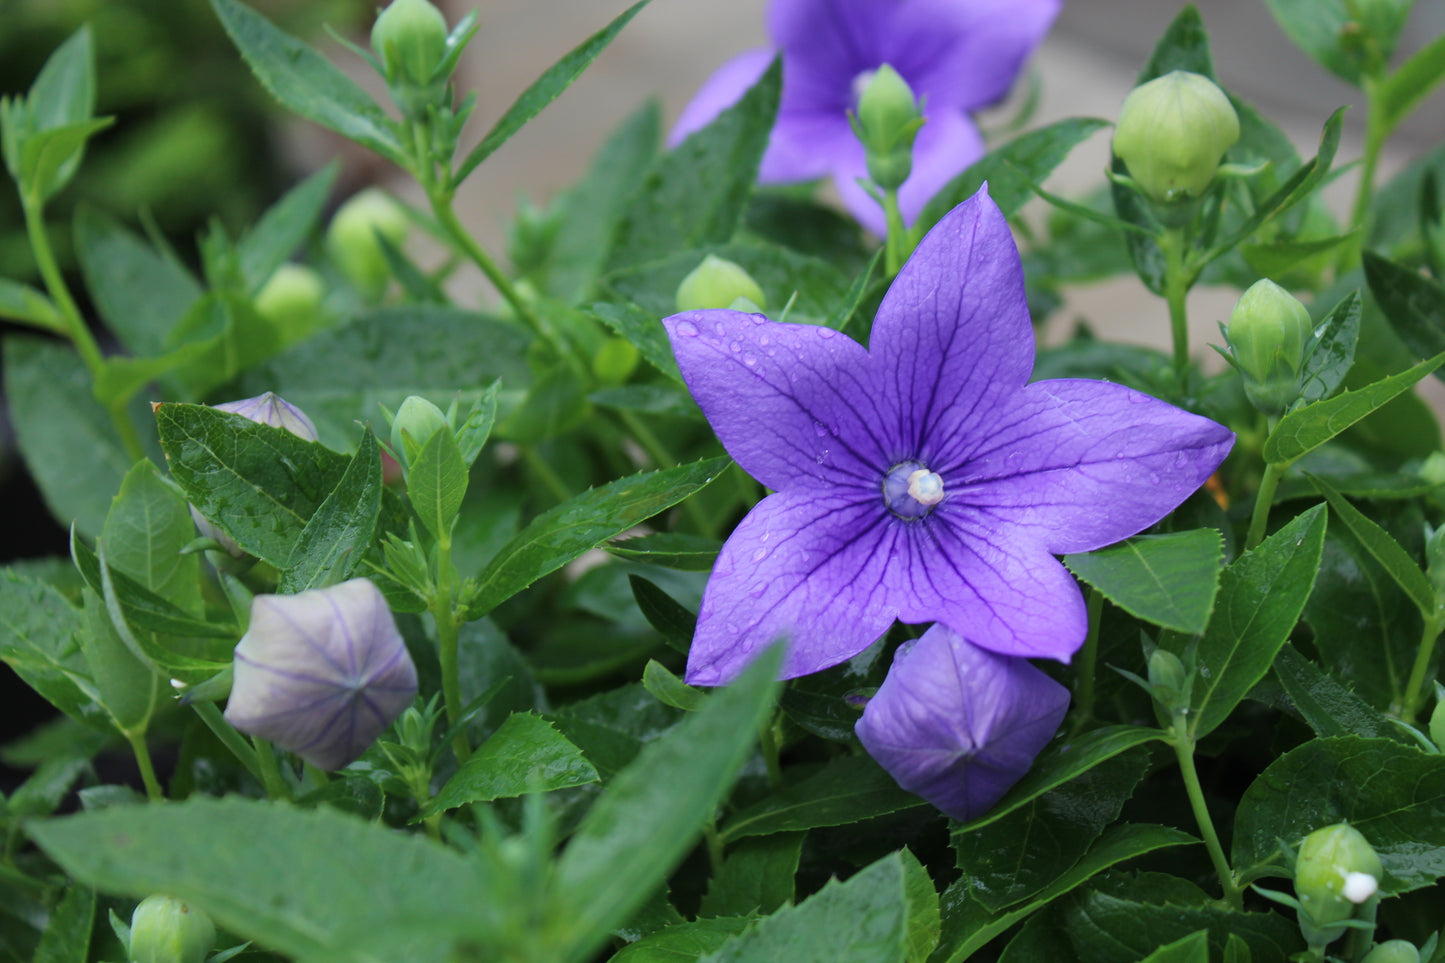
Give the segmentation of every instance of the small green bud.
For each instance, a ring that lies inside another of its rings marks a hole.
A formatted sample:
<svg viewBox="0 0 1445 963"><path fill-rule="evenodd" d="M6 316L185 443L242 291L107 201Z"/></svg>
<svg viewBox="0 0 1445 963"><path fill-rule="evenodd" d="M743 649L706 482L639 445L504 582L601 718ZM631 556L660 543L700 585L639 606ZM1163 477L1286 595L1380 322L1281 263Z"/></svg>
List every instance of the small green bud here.
<svg viewBox="0 0 1445 963"><path fill-rule="evenodd" d="M130 942L130 958L133 963L202 963L215 941L216 933L214 925L204 912L172 897L156 895L147 898L138 905L131 919Z"/></svg>
<svg viewBox="0 0 1445 963"><path fill-rule="evenodd" d="M1435 530L1426 525L1426 567L1427 575L1436 594L1437 599L1445 600L1445 524Z"/></svg>
<svg viewBox="0 0 1445 963"><path fill-rule="evenodd" d="M1299 395L1299 372L1312 332L1312 324L1307 308L1286 290L1268 279L1262 279L1250 287L1239 300L1231 314L1226 333L1231 353L1243 377L1246 394L1257 409L1268 415L1281 415Z"/></svg>
<svg viewBox="0 0 1445 963"><path fill-rule="evenodd" d="M759 306L766 306L766 299L762 290L740 265L709 254L698 266L684 278L677 289L676 300L678 312L686 311L727 308L738 298L745 298Z"/></svg>
<svg viewBox="0 0 1445 963"><path fill-rule="evenodd" d="M924 120L911 87L889 64L883 64L875 71L862 75L856 83L861 89L853 125L856 135L865 148L869 177L883 190L897 190L911 173L913 142Z"/></svg>
<svg viewBox="0 0 1445 963"><path fill-rule="evenodd" d="M592 372L599 382L606 385L619 385L625 382L636 368L640 358L639 352L628 340L613 337L607 340L599 347L592 360Z"/></svg>
<svg viewBox="0 0 1445 963"><path fill-rule="evenodd" d="M370 300L380 299L391 277L389 264L377 239L378 234L399 246L408 234L409 220L404 209L386 192L374 187L364 189L345 202L338 210L327 230L326 243L331 256L344 275Z"/></svg>
<svg viewBox="0 0 1445 963"><path fill-rule="evenodd" d="M1445 452L1436 451L1431 453L1423 462L1418 472L1419 476L1424 480L1435 485L1445 484Z"/></svg>
<svg viewBox="0 0 1445 963"><path fill-rule="evenodd" d="M1207 77L1184 71L1175 71L1136 87L1124 100L1114 135L1113 151L1125 164L1130 175L1154 201L1173 203L1197 198L1209 186L1225 152L1239 139L1238 117L1224 92Z"/></svg>
<svg viewBox="0 0 1445 963"><path fill-rule="evenodd" d="M1377 945L1362 959L1361 963L1420 963L1420 954L1417 948L1411 943L1405 940L1396 939Z"/></svg>
<svg viewBox="0 0 1445 963"><path fill-rule="evenodd" d="M1321 927L1348 919L1354 914L1356 906L1375 896L1383 869L1378 855L1360 832L1347 824L1340 823L1314 831L1301 842L1298 852L1295 874L1295 890L1301 904L1313 923Z"/></svg>
<svg viewBox="0 0 1445 963"><path fill-rule="evenodd" d="M380 61L394 101L409 116L422 116L428 104L437 103L445 89L447 77L437 75L447 51L448 28L443 14L428 0L395 0L378 15L371 32L371 45Z"/></svg>
<svg viewBox="0 0 1445 963"><path fill-rule="evenodd" d="M306 265L287 263L277 268L255 296L255 309L265 318L284 330L291 332L312 330L318 326L325 289L324 281L317 271Z"/></svg>
<svg viewBox="0 0 1445 963"><path fill-rule="evenodd" d="M1161 648L1156 648L1149 658L1148 665L1148 680L1152 688L1162 695L1175 696L1182 694L1187 682L1187 672L1181 660L1172 653Z"/></svg>
<svg viewBox="0 0 1445 963"><path fill-rule="evenodd" d="M1438 699L1429 722L1429 732L1431 740L1441 752L1445 752L1445 699Z"/></svg>
<svg viewBox="0 0 1445 963"><path fill-rule="evenodd" d="M424 398L414 395L406 398L398 410L391 427L391 447L394 455L404 467L409 465L416 455L439 430L452 431L451 427L445 415L436 405Z"/></svg>

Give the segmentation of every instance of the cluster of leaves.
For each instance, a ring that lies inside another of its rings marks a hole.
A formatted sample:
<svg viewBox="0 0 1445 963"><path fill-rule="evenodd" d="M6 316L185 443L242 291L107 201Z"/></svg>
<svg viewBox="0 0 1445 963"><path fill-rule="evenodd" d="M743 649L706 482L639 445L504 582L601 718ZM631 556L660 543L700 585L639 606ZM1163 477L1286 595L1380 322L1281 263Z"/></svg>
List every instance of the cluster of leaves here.
<svg viewBox="0 0 1445 963"><path fill-rule="evenodd" d="M1266 274L1311 295L1319 328L1296 405L1276 422L1255 415L1232 372L1209 378L1192 363L1079 335L1040 357L1036 375L1118 379L1232 426L1240 443L1216 479L1150 534L1064 561L1091 594L1091 642L1073 666L1051 668L1076 696L1066 727L996 808L968 825L952 823L895 784L859 747L852 726L910 628L902 626L845 665L780 686L774 651L731 686L708 694L679 680L704 582L728 529L762 493L728 462L682 383L661 325L683 277L711 253L742 266L790 321L830 326L864 341L888 278L857 226L799 193L754 187L783 82L777 65L712 125L665 153L655 105L632 114L605 143L584 178L545 209L518 215L507 276L471 239L449 206L457 184L573 81L640 9L634 6L543 74L459 164L452 157L471 99L398 120L316 51L235 0L211 2L259 80L293 111L350 137L417 175L432 208L411 218L498 285L506 308L480 313L451 304L443 280L379 238L394 288L382 304L355 290L314 241L333 183L329 169L294 187L239 238L209 233L198 278L171 249L95 212L77 217L72 240L95 311L124 353L102 357L53 264L42 216L99 128L87 34L59 49L27 96L4 103L5 156L32 227L45 288L0 280L0 315L43 332L4 337L5 388L21 450L55 517L73 525L71 559L19 563L0 573L0 658L63 714L0 756L34 774L0 805L0 960L119 959L134 901L160 892L210 913L241 958L814 961L1111 960L1284 961L1305 948L1296 920L1248 887L1292 874L1289 848L1314 828L1348 820L1381 855L1380 931L1426 946L1445 906L1445 758L1422 732L1445 614L1438 425L1410 389L1445 363L1439 148L1374 193L1370 157L1360 214L1341 230L1318 200L1340 140L1338 114L1325 124L1318 156L1303 162L1276 126L1234 97L1243 136L1225 160L1254 174L1220 183L1204 201L1190 249L1180 253L1141 199L1115 184L1113 209L1045 196L1060 209L1023 254L1035 304L1046 306L1061 285L1127 270L1166 298L1201 279L1244 287ZM366 756L329 778L231 730L217 710L254 593L297 592L370 576L385 592L422 678L419 702ZM1270 3L1301 47L1370 94L1372 151L1445 71L1439 41L1387 73L1406 2L1360 4L1401 14L1361 25L1350 3ZM1062 159L1106 122L1082 117L1022 133L961 173L921 215L931 225L985 181L1004 215L1015 216ZM374 424L413 394L468 414L410 454L404 482L388 481ZM333 292L311 324L286 324L258 308L257 294L297 255L316 263ZM1202 19L1188 7L1160 41L1140 80L1177 68L1214 76ZM317 443L201 404L276 391L316 421ZM133 751L150 798L97 776L97 756ZM248 568L195 537L191 505L256 561ZM471 32L469 18L448 39L451 63ZM157 775L149 747L173 747Z"/></svg>

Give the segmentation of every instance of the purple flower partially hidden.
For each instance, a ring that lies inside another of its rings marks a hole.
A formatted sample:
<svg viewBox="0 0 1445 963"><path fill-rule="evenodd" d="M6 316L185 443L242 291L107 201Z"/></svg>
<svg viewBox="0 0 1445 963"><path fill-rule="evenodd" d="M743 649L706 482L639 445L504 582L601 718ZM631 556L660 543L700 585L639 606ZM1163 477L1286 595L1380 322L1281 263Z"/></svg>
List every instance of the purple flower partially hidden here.
<svg viewBox="0 0 1445 963"><path fill-rule="evenodd" d="M986 649L1007 655L1067 660L1085 639L1087 615L1077 583L1053 555L1094 550L1143 530L1175 508L1214 471L1234 442L1227 428L1117 384L1075 379L1028 383L1035 353L1020 263L1007 223L984 189L950 213L926 236L898 276L877 312L869 350L826 327L771 322L762 316L724 310L687 312L664 319L683 378L729 454L752 476L774 491L746 516L723 547L706 588L685 678L692 684L717 685L733 679L756 652L781 636L791 640L784 679L842 663L877 639L895 620L944 623Z"/></svg>
<svg viewBox="0 0 1445 963"><path fill-rule="evenodd" d="M706 125L756 83L779 51L783 62L783 90L779 112L759 174L762 183L798 182L831 175L845 204L858 220L880 236L887 229L881 207L856 183L867 171L863 149L853 134L847 117L872 71L887 63L901 75L922 103L925 120L915 143L912 174L900 189L899 201L905 222L909 224L937 191L984 153L983 142L968 113L998 101L1007 92L1026 57L1041 40L1061 7L1061 0L771 0L767 24L776 47L748 51L723 66L700 88L669 135L669 147Z"/></svg>
<svg viewBox="0 0 1445 963"><path fill-rule="evenodd" d="M339 769L358 757L412 702L417 690L417 674L383 595L370 580L356 579L333 586L286 596L264 595L254 598L248 630L235 648L234 682L224 718L242 732L265 738L323 770Z"/></svg>
<svg viewBox="0 0 1445 963"><path fill-rule="evenodd" d="M1021 778L1061 724L1070 702L1069 691L1023 659L997 655L974 645L943 625L934 625L918 639L900 646L885 680L855 726L855 732L869 754L906 790L917 794L953 818L965 821L986 812Z"/></svg>

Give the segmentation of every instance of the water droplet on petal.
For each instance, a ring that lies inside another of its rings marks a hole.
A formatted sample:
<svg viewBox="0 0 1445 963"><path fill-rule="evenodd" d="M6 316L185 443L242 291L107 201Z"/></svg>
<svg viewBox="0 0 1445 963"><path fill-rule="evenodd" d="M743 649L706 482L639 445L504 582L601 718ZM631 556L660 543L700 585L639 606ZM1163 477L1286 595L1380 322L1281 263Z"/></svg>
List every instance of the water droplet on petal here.
<svg viewBox="0 0 1445 963"><path fill-rule="evenodd" d="M824 327L818 329L818 336L820 339L827 340L833 338L837 333L834 329Z"/></svg>
<svg viewBox="0 0 1445 963"><path fill-rule="evenodd" d="M825 424L818 420L814 420L813 425L815 433L818 437L827 437L830 433L830 429Z"/></svg>
<svg viewBox="0 0 1445 963"><path fill-rule="evenodd" d="M816 462L821 465L825 463L828 458L830 453L828 449L823 449L816 457Z"/></svg>
<svg viewBox="0 0 1445 963"><path fill-rule="evenodd" d="M1178 452L1175 456L1173 462L1175 468L1181 468L1185 467L1188 461L1186 454L1182 452Z"/></svg>
<svg viewBox="0 0 1445 963"><path fill-rule="evenodd" d="M744 364L750 367L757 365L757 358L750 353L748 353L743 355L742 359Z"/></svg>
<svg viewBox="0 0 1445 963"><path fill-rule="evenodd" d="M761 347L766 347L770 344L770 340L768 336L764 334L759 336L758 342Z"/></svg>
<svg viewBox="0 0 1445 963"><path fill-rule="evenodd" d="M688 337L695 337L698 333L697 327L692 323L688 321L682 321L677 324L676 329L676 333L681 336Z"/></svg>
<svg viewBox="0 0 1445 963"><path fill-rule="evenodd" d="M1128 399L1131 404L1141 404L1149 399L1141 393L1133 392L1129 392Z"/></svg>
<svg viewBox="0 0 1445 963"><path fill-rule="evenodd" d="M729 346L731 351L735 354L741 353L742 347L740 342L733 340Z"/></svg>
<svg viewBox="0 0 1445 963"><path fill-rule="evenodd" d="M767 586L760 584L749 592L750 598L759 599L764 595Z"/></svg>
<svg viewBox="0 0 1445 963"><path fill-rule="evenodd" d="M757 548L752 555L752 560L755 562L761 562L768 554L766 549L762 548Z"/></svg>

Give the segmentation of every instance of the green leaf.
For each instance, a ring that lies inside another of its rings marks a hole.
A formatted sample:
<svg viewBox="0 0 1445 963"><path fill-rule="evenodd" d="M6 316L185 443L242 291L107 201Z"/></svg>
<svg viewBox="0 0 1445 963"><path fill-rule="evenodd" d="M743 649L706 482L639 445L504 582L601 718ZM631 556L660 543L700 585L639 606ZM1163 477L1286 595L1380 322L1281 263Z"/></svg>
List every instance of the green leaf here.
<svg viewBox="0 0 1445 963"><path fill-rule="evenodd" d="M47 584L20 577L8 569L0 569L0 658L28 685L65 714L79 721L85 721L85 708L94 701L89 688L88 672L76 638L82 627L81 613L55 589Z"/></svg>
<svg viewBox="0 0 1445 963"><path fill-rule="evenodd" d="M261 84L286 108L372 150L401 166L405 166L405 154L384 111L365 91L310 46L274 26L267 19L236 0L211 0L212 6L232 40Z"/></svg>
<svg viewBox="0 0 1445 963"><path fill-rule="evenodd" d="M540 375L525 396L496 427L496 433L501 438L532 444L558 437L579 427L587 418L589 411L582 375L568 363L558 361Z"/></svg>
<svg viewBox="0 0 1445 963"><path fill-rule="evenodd" d="M1273 761L1245 792L1236 811L1232 864L1238 869L1282 864L1278 841L1293 845L1314 829L1345 821L1361 832L1379 854L1384 871L1380 889L1391 895L1422 888L1445 876L1445 755L1427 753L1393 740L1346 737L1311 740Z"/></svg>
<svg viewBox="0 0 1445 963"><path fill-rule="evenodd" d="M1445 350L1445 288L1417 271L1391 262L1367 250L1363 255L1363 265L1366 279L1379 307L1395 332L1410 350L1420 357L1431 357Z"/></svg>
<svg viewBox="0 0 1445 963"><path fill-rule="evenodd" d="M454 436L449 429L435 431L417 453L409 469L407 479L407 494L417 515L434 538L449 543L451 530L461 506L468 484L468 471Z"/></svg>
<svg viewBox="0 0 1445 963"><path fill-rule="evenodd" d="M637 605L647 622L662 635L665 642L676 651L685 654L689 651L696 629L696 614L675 600L652 582L639 576L629 574L629 582Z"/></svg>
<svg viewBox="0 0 1445 963"><path fill-rule="evenodd" d="M1107 121L1091 118L1068 118L1023 134L1008 143L989 152L951 180L925 207L917 222L925 229L933 225L954 207L970 197L987 181L990 196L1006 216L1012 216L1034 195L1032 183L1042 183L1077 145L1108 125Z"/></svg>
<svg viewBox="0 0 1445 963"><path fill-rule="evenodd" d="M495 423L497 407L497 397L500 386L500 382L494 382L486 388L470 410L466 420L456 431L455 438L464 466L470 468L489 438Z"/></svg>
<svg viewBox="0 0 1445 963"><path fill-rule="evenodd" d="M1352 19L1346 0L1266 0L1266 4L1282 29L1295 44L1322 66L1343 79L1358 86L1361 80L1361 65L1357 58L1346 51L1342 43Z"/></svg>
<svg viewBox="0 0 1445 963"><path fill-rule="evenodd" d="M1355 391L1346 391L1332 398L1313 402L1283 415L1265 443L1264 458L1272 464L1288 465L1318 447L1400 395L1445 363L1445 351L1428 360Z"/></svg>
<svg viewBox="0 0 1445 963"><path fill-rule="evenodd" d="M1076 863L1114 819L1147 771L1149 752L1138 748L1107 760L1081 775L983 827L969 831L955 831L951 837L958 867L962 870L972 898L991 913L997 913L1040 892Z"/></svg>
<svg viewBox="0 0 1445 963"><path fill-rule="evenodd" d="M695 420L704 420L699 407L681 384L656 383L652 384L632 384L611 388L600 389L591 393L588 398L593 404L620 410L677 417ZM594 310L604 306L598 304Z"/></svg>
<svg viewBox="0 0 1445 963"><path fill-rule="evenodd" d="M66 129L74 131L103 126L109 121L92 122L96 97L95 58L92 36L88 25L83 25L50 55L28 92L26 103L34 133L19 145L22 152L30 152L32 142L45 139L46 135ZM43 161L44 170L39 169L40 161L30 164L28 188L39 191L43 199L54 195L68 182L78 168L87 133L65 145L57 144L50 158Z"/></svg>
<svg viewBox="0 0 1445 963"><path fill-rule="evenodd" d="M185 612L195 615L201 613L200 567L196 555L182 554L182 550L195 538L195 527L186 502L172 487L165 483L152 463L141 460L128 472L107 516L103 531L107 558L113 569L128 576L145 589Z"/></svg>
<svg viewBox="0 0 1445 963"><path fill-rule="evenodd" d="M112 569L108 577L115 590L127 624L136 630L180 636L234 640L240 634L236 626L229 624L216 624L200 619L146 588L142 584L123 573ZM73 561L86 585L99 595L103 593L104 580L98 556L73 531L70 544ZM217 658L228 658L222 652ZM228 643L225 652L232 647Z"/></svg>
<svg viewBox="0 0 1445 963"><path fill-rule="evenodd" d="M649 0L639 0L617 17L608 25L572 50L535 80L507 110L458 168L453 179L459 183L476 167L571 85Z"/></svg>
<svg viewBox="0 0 1445 963"><path fill-rule="evenodd" d="M685 533L664 533L627 537L609 542L605 547L609 553L623 559L685 571L710 571L722 546L721 542L713 538Z"/></svg>
<svg viewBox="0 0 1445 963"><path fill-rule="evenodd" d="M682 384L682 376L677 366L667 334L661 323L662 316L646 310L631 302L614 303L600 302L591 306L592 314L614 331L618 335L632 344L647 361L678 384Z"/></svg>
<svg viewBox="0 0 1445 963"><path fill-rule="evenodd" d="M1416 51L1403 63L1386 77L1375 92L1376 99L1373 106L1379 113L1378 126L1380 139L1385 140L1394 129L1445 77L1445 35L1441 35Z"/></svg>
<svg viewBox="0 0 1445 963"><path fill-rule="evenodd" d="M4 339L4 371L5 393L21 454L52 515L63 524L73 521L83 532L99 534L113 496L133 463L117 437L113 422L91 396L90 380L83 364L69 346L33 337L11 336Z"/></svg>
<svg viewBox="0 0 1445 963"><path fill-rule="evenodd" d="M1142 959L1139 963L1210 963L1208 929L1201 929L1185 937L1162 946Z"/></svg>
<svg viewBox="0 0 1445 963"><path fill-rule="evenodd" d="M1308 357L1301 366L1300 379L1301 386L1300 397L1306 402L1318 401L1331 395L1343 382L1353 365L1361 320L1361 298L1356 290L1340 301L1316 328L1321 332Z"/></svg>
<svg viewBox="0 0 1445 963"><path fill-rule="evenodd" d="M710 882L698 913L699 917L751 917L768 915L793 902L795 893L794 877L797 871L805 833L790 833L742 841L731 848L717 873Z"/></svg>
<svg viewBox="0 0 1445 963"><path fill-rule="evenodd" d="M155 408L156 423L172 477L203 516L230 535L244 549L285 571L302 529L344 476L349 460L315 442L307 441L284 429L249 421L241 416L199 405L164 403Z"/></svg>
<svg viewBox="0 0 1445 963"><path fill-rule="evenodd" d="M144 387L167 373L194 363L208 353L208 345L201 342L188 342L177 349L159 357L139 358L112 356L105 358L94 379L93 393L98 402L106 406L126 404Z"/></svg>
<svg viewBox="0 0 1445 963"><path fill-rule="evenodd" d="M535 713L513 713L486 742L468 758L417 817L415 821L465 805L589 784L599 781L598 772L583 756L580 750L555 729L553 725Z"/></svg>
<svg viewBox="0 0 1445 963"><path fill-rule="evenodd" d="M1189 731L1198 740L1220 725L1255 684L1267 674L1276 654L1290 636L1310 595L1320 564L1327 517L1322 505L1306 511L1228 567L1223 574L1216 608L1195 654L1197 667L1192 692ZM1185 639L1167 634L1160 643L1183 658L1188 648Z"/></svg>
<svg viewBox="0 0 1445 963"><path fill-rule="evenodd" d="M78 963L88 959L96 906L96 893L85 886L71 886L51 914L32 959L32 963Z"/></svg>
<svg viewBox="0 0 1445 963"><path fill-rule="evenodd" d="M867 755L838 756L797 782L787 785L735 814L722 826L721 836L726 843L749 837L848 824L878 816L927 805L922 799L898 787L891 776Z"/></svg>
<svg viewBox="0 0 1445 963"><path fill-rule="evenodd" d="M906 937L907 901L901 855L896 853L879 860L844 882L832 881L797 907L786 906L704 958L705 963L752 963L763 960L786 960L790 963L896 963L904 958L907 946Z"/></svg>
<svg viewBox="0 0 1445 963"><path fill-rule="evenodd" d="M1197 7L1191 4L1184 7L1170 24L1153 49L1150 57L1137 77L1136 86L1176 70L1188 71L1215 79L1207 32Z"/></svg>
<svg viewBox="0 0 1445 963"><path fill-rule="evenodd" d="M759 81L733 106L721 113L712 123L660 158L646 176L642 188L625 210L611 246L608 267L610 271L658 260L679 251L731 240L746 210L748 198L776 116L781 86L781 63L776 60Z"/></svg>
<svg viewBox="0 0 1445 963"><path fill-rule="evenodd" d="M291 189L263 213L255 224L236 245L237 262L250 294L256 294L278 267L285 262L315 232L340 168L334 161Z"/></svg>
<svg viewBox="0 0 1445 963"><path fill-rule="evenodd" d="M1321 737L1353 735L1370 738L1388 738L1414 745L1414 741L1401 728L1334 677L1301 655L1287 643L1280 651L1272 668L1286 695L1308 725Z"/></svg>
<svg viewBox="0 0 1445 963"><path fill-rule="evenodd" d="M28 825L28 833L45 852L73 876L100 890L138 898L162 891L200 907L225 929L287 956L306 958L386 930L390 924L410 920L465 920L474 931L486 934L501 910L501 900L467 857L416 836L409 836L324 808L311 811L233 796L221 799L197 797L163 806L119 807ZM379 946L370 958L406 963L416 957Z"/></svg>
<svg viewBox="0 0 1445 963"><path fill-rule="evenodd" d="M972 832L1000 819L1017 809L1130 749L1151 741L1162 741L1164 735L1157 729L1123 725L1114 725L1092 730L1066 740L1056 742L1037 757L1029 772L986 814L962 826L959 832Z"/></svg>
<svg viewBox="0 0 1445 963"><path fill-rule="evenodd" d="M380 454L376 440L368 426L355 453L333 491L325 497L297 536L277 590L278 594L291 594L344 582L356 573L375 535L381 510L382 478Z"/></svg>
<svg viewBox="0 0 1445 963"><path fill-rule="evenodd" d="M1304 240L1289 240L1241 244L1239 250L1249 267L1263 277L1276 277L1285 274L1298 265L1314 257L1336 249L1356 238L1356 232L1342 235Z"/></svg>
<svg viewBox="0 0 1445 963"><path fill-rule="evenodd" d="M156 707L161 681L149 663L141 660L123 640L112 621L101 598L87 590L79 635L80 645L91 680L100 697L99 701L119 729L143 733Z"/></svg>
<svg viewBox="0 0 1445 963"><path fill-rule="evenodd" d="M64 332L66 324L49 298L32 287L6 278L0 278L0 318L23 323L52 332Z"/></svg>
<svg viewBox="0 0 1445 963"><path fill-rule="evenodd" d="M662 703L686 711L694 711L704 703L706 698L704 693L686 684L674 674L655 660L649 660L644 670L643 679L643 686ZM730 913L721 913L715 915L737 915Z"/></svg>
<svg viewBox="0 0 1445 963"><path fill-rule="evenodd" d="M715 479L729 462L718 457L671 468L629 476L588 491L540 515L498 552L478 577L467 604L467 618L479 618L538 579L645 520L686 499Z"/></svg>
<svg viewBox="0 0 1445 963"><path fill-rule="evenodd" d="M1218 585L1223 554L1222 537L1216 529L1201 529L1164 535L1139 536L1095 552L1066 556L1064 562L1072 572L1127 612L1149 622L1190 634L1201 634L1208 623Z"/></svg>
<svg viewBox="0 0 1445 963"><path fill-rule="evenodd" d="M1436 610L1435 590L1419 565L1384 528L1366 516L1347 501L1336 489L1323 479L1306 473L1306 476L1327 500L1334 511L1345 523L1357 540L1400 586L1420 611L1423 617L1429 618Z"/></svg>
<svg viewBox="0 0 1445 963"><path fill-rule="evenodd" d="M715 693L701 710L689 715L671 731L643 749L639 756L610 782L584 818L555 865L552 918L566 922L556 935L561 951L554 958L583 959L598 949L611 931L627 919L685 855L727 791L775 701L782 648L776 647L760 656L733 684Z"/></svg>
<svg viewBox="0 0 1445 963"><path fill-rule="evenodd" d="M881 247L874 254L865 267L855 278L844 297L831 311L824 322L825 326L847 333L852 332L849 336L861 342L866 339L857 332L869 320L862 309L873 291L877 270L884 257L884 251Z"/></svg>
<svg viewBox="0 0 1445 963"><path fill-rule="evenodd" d="M699 919L667 927L636 942L622 947L612 959L613 963L695 963L704 956L722 947L729 939L745 930L752 922L748 919L729 917Z"/></svg>
<svg viewBox="0 0 1445 963"><path fill-rule="evenodd" d="M904 875L905 896L908 906L906 925L906 963L924 963L938 946L941 934L941 916L938 894L931 876L910 850L906 848L900 852Z"/></svg>
<svg viewBox="0 0 1445 963"><path fill-rule="evenodd" d="M21 180L45 201L58 193L74 174L86 143L96 134L112 125L113 118L106 117L35 132L27 137L23 143L21 159Z"/></svg>
<svg viewBox="0 0 1445 963"><path fill-rule="evenodd" d="M1165 826L1124 824L1110 828L1084 857L1029 901L1001 914L992 914L972 897L964 880L954 884L942 895L941 906L943 924L939 950L932 958L940 963L961 963L986 944L1041 908L1078 887L1103 871L1121 862L1161 849L1199 842L1193 836Z"/></svg>

